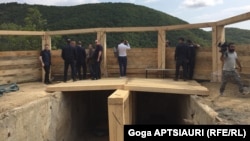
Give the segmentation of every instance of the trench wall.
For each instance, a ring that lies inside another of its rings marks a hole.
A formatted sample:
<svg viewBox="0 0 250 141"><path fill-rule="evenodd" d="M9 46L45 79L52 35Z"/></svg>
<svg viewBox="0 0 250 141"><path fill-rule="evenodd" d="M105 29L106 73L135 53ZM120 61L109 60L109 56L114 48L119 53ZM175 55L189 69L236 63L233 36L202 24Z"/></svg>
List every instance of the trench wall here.
<svg viewBox="0 0 250 141"><path fill-rule="evenodd" d="M40 99L27 104L22 106L0 114L0 137L1 135L0 141L68 141L73 139L74 135L72 124L71 125L72 118L71 114L72 100L69 99L72 98L65 95L60 94L62 93L57 93L57 94Z"/></svg>

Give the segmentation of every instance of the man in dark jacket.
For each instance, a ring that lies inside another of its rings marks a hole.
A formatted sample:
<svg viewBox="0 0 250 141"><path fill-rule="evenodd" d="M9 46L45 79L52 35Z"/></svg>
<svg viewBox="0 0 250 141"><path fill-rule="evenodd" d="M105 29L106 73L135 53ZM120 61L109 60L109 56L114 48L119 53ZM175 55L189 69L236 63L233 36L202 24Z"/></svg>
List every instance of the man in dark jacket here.
<svg viewBox="0 0 250 141"><path fill-rule="evenodd" d="M94 64L94 69L93 67L94 72L93 70L94 74L92 75L94 75L92 79L93 80L101 79L101 67L100 67L102 59L103 49L103 48L99 41L97 40L95 41L96 45L95 50L93 54Z"/></svg>
<svg viewBox="0 0 250 141"><path fill-rule="evenodd" d="M192 80L193 78L195 65L196 59L196 53L197 49L201 46L198 44L194 44L191 40L187 40L188 51L189 55L188 54L189 58L188 59L189 61L187 65L187 71L188 79Z"/></svg>
<svg viewBox="0 0 250 141"><path fill-rule="evenodd" d="M82 47L82 45L81 41L78 41L76 49L76 55L77 53L76 60L76 67L79 80L86 79L86 73L87 69L86 64L86 52L84 47Z"/></svg>
<svg viewBox="0 0 250 141"><path fill-rule="evenodd" d="M180 69L181 66L182 68L183 78L185 82L187 78L187 71L188 55L188 50L187 46L184 42L184 38L180 37L182 38L179 38L179 42L176 47L175 51L175 55L174 55L176 63L176 69L175 76L174 80L177 81L178 81L179 77Z"/></svg>
<svg viewBox="0 0 250 141"><path fill-rule="evenodd" d="M44 83L47 84L51 84L51 83L49 79L50 70L51 62L51 55L50 51L49 46L50 45L46 44L44 50L43 49L40 53L40 57L39 58L44 69L45 73L44 79L45 77Z"/></svg>
<svg viewBox="0 0 250 141"><path fill-rule="evenodd" d="M66 82L67 80L68 68L70 64L71 70L71 76L74 82L75 80L76 82L76 76L75 72L76 74L75 68L76 52L75 45L76 47L76 42L74 41L70 41L70 45L66 45L62 50L62 54L61 55L64 61L64 80L62 81Z"/></svg>

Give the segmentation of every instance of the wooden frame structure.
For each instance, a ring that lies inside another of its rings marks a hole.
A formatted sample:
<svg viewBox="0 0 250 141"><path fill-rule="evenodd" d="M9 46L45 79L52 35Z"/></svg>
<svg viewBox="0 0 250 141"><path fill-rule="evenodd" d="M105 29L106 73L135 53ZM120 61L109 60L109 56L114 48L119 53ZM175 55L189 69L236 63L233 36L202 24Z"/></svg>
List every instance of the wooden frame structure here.
<svg viewBox="0 0 250 141"><path fill-rule="evenodd" d="M165 46L166 36L166 32L172 30L179 30L188 29L203 28L212 27L212 64L213 62L212 71L212 76L211 81L216 82L220 81L221 63L219 59L220 55L217 46L218 42L223 42L225 39L225 34L224 27L227 25L243 21L250 20L250 12L248 12L243 14L232 17L222 20L216 22L200 23L194 24L172 25L168 26L146 27L126 27L104 28L100 28L78 29L67 30L53 31L18 31L0 30L0 35L8 35L41 36L42 40L42 47L43 49L45 44L49 44L51 48L51 36L58 35L80 34L93 33L97 33L97 38L103 46L104 48L103 62L104 68L103 72L106 77L108 76L107 67L106 48L107 50L106 37L106 33L113 32L140 32L157 31L158 33L158 69L164 69L166 64L165 57L166 53ZM42 76L44 81L44 70Z"/></svg>

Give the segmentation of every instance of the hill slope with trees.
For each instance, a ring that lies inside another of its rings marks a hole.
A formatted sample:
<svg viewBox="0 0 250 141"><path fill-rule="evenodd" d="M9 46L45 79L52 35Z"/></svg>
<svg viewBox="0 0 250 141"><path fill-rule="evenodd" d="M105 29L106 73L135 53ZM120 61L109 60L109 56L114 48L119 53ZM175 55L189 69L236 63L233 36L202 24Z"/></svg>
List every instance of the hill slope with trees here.
<svg viewBox="0 0 250 141"><path fill-rule="evenodd" d="M126 3L110 3L88 4L73 6L53 6L33 5L13 3L8 3L6 4L0 4L0 29L17 30L42 30L46 31L74 29L109 27L136 27L159 26L186 24L188 24L187 22L162 12L143 6ZM157 47L157 32L145 32L141 33L107 33L107 41L108 47L113 47L122 39L127 39L133 47ZM193 29L189 30L168 31L166 34L167 39L171 42L171 46L175 46L179 37L183 37L187 39L190 39L200 44L205 47L211 46L211 33L200 29ZM56 36L52 38L52 43L54 48L59 48L63 46L66 38L73 38L76 40L81 40L86 45L93 42L96 37L96 34L87 34L84 35ZM28 49L35 49L41 47L34 47L33 43L29 43ZM5 46L13 46L10 42ZM31 14L33 9L37 14ZM7 41L2 38L0 42ZM7 50L16 50L7 48ZM231 39L231 35L227 34ZM8 37L9 41L12 37ZM241 41L248 41L244 39Z"/></svg>

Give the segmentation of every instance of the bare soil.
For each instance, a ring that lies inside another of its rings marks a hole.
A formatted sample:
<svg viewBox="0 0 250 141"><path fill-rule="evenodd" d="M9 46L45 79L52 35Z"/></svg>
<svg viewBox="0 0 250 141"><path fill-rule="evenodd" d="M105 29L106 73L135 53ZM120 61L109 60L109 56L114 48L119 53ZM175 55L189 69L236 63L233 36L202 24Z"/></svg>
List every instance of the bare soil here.
<svg viewBox="0 0 250 141"><path fill-rule="evenodd" d="M220 83L206 82L200 82L201 85L207 87L209 91L209 96L199 96L198 99L200 102L209 106L217 112L223 123L221 124L250 124L250 94L246 95L241 95L238 91L237 85L230 83L228 83L225 91L224 96L219 96L219 91ZM26 104L33 101L49 96L53 95L53 93L49 93L45 92L46 85L40 82L35 82L29 83L18 84L20 90L15 92L7 93L0 97L0 114L7 111Z"/></svg>
<svg viewBox="0 0 250 141"><path fill-rule="evenodd" d="M221 117L222 121L222 124L250 124L250 94L243 95L240 93L237 85L232 83L228 83L226 86L226 89L223 96L220 96L219 93L220 83L206 82L201 83L201 84L209 89L209 96L205 97L199 97L200 102L209 106L217 112L220 119Z"/></svg>

